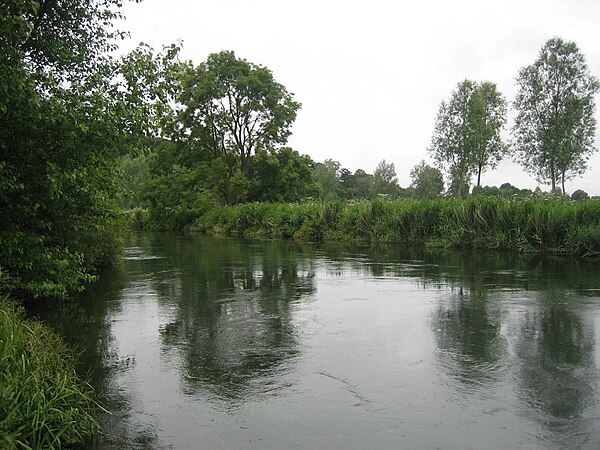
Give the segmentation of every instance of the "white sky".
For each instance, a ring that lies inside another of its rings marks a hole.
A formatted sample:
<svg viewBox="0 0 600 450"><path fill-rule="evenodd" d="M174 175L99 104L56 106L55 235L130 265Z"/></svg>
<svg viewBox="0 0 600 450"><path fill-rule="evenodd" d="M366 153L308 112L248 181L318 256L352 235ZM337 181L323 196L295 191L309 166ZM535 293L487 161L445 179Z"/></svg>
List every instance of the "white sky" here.
<svg viewBox="0 0 600 450"><path fill-rule="evenodd" d="M594 75L600 76L600 0L424 0L408 2L381 0L362 1L354 0L145 0L140 4L130 3L125 5L126 22L124 28L131 32L132 40L123 45L127 50L142 41L157 49L181 39L184 45L183 58L200 64L210 53L232 49L236 56L269 68L277 81L284 85L302 104L288 145L319 162L330 157L352 171L361 168L371 173L382 159L395 164L400 186L409 186L409 170L422 159L432 163L427 151L440 102L449 98L452 89L464 78L494 82L510 102L516 93L514 81L520 68L533 62L546 41L555 35L577 43ZM537 182L513 163L506 160L497 169L482 175L482 185L499 185L507 181L519 187L536 188ZM567 182L567 192L581 188L592 195L600 195L600 153L590 158L590 168L584 177Z"/></svg>

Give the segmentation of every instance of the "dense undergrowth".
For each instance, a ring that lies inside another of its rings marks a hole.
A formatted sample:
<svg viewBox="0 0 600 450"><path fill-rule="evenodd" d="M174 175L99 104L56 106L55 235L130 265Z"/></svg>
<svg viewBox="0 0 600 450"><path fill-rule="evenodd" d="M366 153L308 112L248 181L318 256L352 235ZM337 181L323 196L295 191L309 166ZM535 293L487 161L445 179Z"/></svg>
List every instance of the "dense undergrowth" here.
<svg viewBox="0 0 600 450"><path fill-rule="evenodd" d="M184 210L175 222L190 230L222 235L267 238L291 238L312 241L330 240L368 242L393 242L440 247L503 249L525 252L545 252L574 254L582 256L596 256L600 254L600 200L590 200L577 202L554 198L510 199L474 196L464 200L455 199L375 201L367 202L315 202L294 204L280 203L251 203L232 206L222 206L196 212ZM138 211L135 216L139 227L153 222L150 216ZM154 223L154 228L166 228ZM175 217L180 212L172 212Z"/></svg>
<svg viewBox="0 0 600 450"><path fill-rule="evenodd" d="M39 322L25 319L23 310L4 296L0 296L0 448L33 449L70 447L82 443L100 429L94 415L96 408L91 387L77 376L75 370L75 357L59 337Z"/></svg>

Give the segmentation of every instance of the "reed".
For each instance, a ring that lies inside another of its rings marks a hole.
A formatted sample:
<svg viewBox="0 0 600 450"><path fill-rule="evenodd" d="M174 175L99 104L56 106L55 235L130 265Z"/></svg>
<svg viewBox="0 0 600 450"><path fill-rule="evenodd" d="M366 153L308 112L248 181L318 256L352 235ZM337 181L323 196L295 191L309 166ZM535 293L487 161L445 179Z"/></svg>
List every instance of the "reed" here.
<svg viewBox="0 0 600 450"><path fill-rule="evenodd" d="M93 389L75 374L75 358L60 338L39 322L24 319L23 310L3 296L0 300L0 448L40 449L69 447L83 443L99 429L95 416L96 405L92 399Z"/></svg>
<svg viewBox="0 0 600 450"><path fill-rule="evenodd" d="M270 238L292 238L310 241L330 240L335 241L394 242L433 247L449 247L516 250L522 252L537 252L566 253L588 256L600 254L600 200L592 200L573 202L565 199L545 198L520 199L474 196L464 200L453 199L419 200L408 199L392 201L376 200L369 202L315 202L295 204L271 203L255 203L214 208L199 217L190 228L194 230L225 235Z"/></svg>

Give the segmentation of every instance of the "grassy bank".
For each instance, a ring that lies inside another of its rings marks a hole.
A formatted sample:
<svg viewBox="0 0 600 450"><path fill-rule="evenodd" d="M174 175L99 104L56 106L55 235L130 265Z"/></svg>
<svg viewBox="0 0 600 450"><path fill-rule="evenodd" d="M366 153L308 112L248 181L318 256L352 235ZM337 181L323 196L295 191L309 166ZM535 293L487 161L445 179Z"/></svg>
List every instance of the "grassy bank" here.
<svg viewBox="0 0 600 450"><path fill-rule="evenodd" d="M75 358L60 338L39 322L26 320L23 315L23 310L4 297L0 297L0 448L34 449L70 447L75 444L82 443L99 428L94 416L96 406L92 399L92 388L76 376L75 369Z"/></svg>
<svg viewBox="0 0 600 450"><path fill-rule="evenodd" d="M538 251L593 256L600 254L600 201L592 200L577 202L562 199L544 198L522 200L475 196L464 200L459 199L376 201L355 203L339 202L288 204L255 203L214 208L200 215L191 226L191 230L225 235L267 238L292 238L312 241L331 240L370 242L393 242L442 247L502 249L530 252Z"/></svg>

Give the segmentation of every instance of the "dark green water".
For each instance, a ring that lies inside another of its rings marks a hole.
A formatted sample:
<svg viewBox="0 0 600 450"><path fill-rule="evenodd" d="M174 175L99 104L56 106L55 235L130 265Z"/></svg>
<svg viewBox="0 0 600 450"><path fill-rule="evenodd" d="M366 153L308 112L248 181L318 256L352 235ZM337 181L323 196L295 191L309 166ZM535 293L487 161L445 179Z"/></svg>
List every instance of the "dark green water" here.
<svg viewBox="0 0 600 450"><path fill-rule="evenodd" d="M600 448L600 351L597 339L600 322L600 264L578 260L490 253L427 252L397 247L366 248L338 245L320 247L289 242L260 242L171 234L139 234L130 240L121 266L107 273L81 300L37 312L82 352L83 372L88 372L104 406L112 412L101 416L106 433L93 443L93 448L264 449Z"/></svg>

